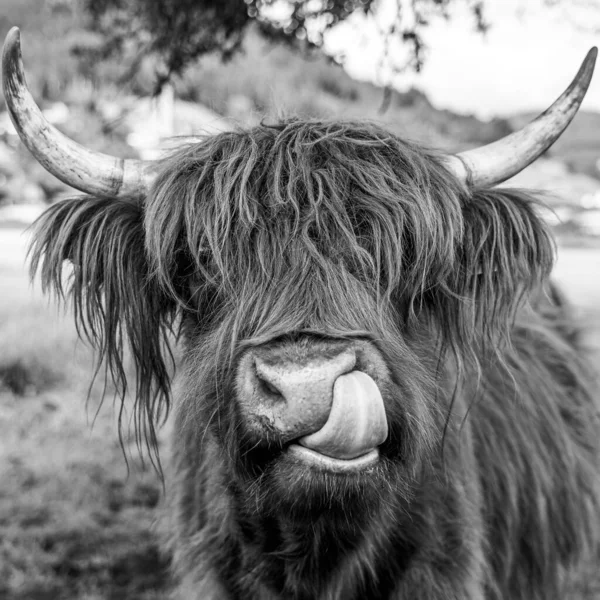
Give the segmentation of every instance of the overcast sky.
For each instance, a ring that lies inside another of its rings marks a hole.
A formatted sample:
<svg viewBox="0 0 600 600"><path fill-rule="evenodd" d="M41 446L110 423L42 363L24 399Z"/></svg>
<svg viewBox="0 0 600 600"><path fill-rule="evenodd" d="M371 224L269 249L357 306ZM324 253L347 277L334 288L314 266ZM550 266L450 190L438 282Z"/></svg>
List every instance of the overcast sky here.
<svg viewBox="0 0 600 600"><path fill-rule="evenodd" d="M485 118L495 115L507 115L526 110L544 110L568 86L589 48L600 43L600 0L561 0L557 6L550 8L541 0L488 0L486 14L491 25L489 32L484 36L474 31L473 18L462 5L450 23L441 20L433 23L426 34L430 50L426 64L421 74L402 75L397 80L398 87L413 85L425 91L436 106L463 112L473 112ZM391 15L382 12L378 20L356 20L331 37L330 44L333 49L345 51L347 69L352 76L365 79L377 78L377 73L386 78L390 71L380 67L382 45L376 29L389 21ZM596 74L584 103L585 109L600 111L600 63L596 69Z"/></svg>

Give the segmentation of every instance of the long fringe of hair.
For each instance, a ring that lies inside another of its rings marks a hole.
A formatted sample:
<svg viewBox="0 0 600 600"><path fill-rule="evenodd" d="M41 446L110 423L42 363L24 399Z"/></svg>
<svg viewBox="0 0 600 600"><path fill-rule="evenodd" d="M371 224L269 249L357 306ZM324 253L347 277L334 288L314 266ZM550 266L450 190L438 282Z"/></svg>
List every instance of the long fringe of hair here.
<svg viewBox="0 0 600 600"><path fill-rule="evenodd" d="M173 359L169 343L176 306L151 279L144 251L142 207L106 198L81 197L63 201L51 206L35 224L31 250L31 275L40 272L43 291L55 293L59 300L71 302L79 335L88 340L97 351L96 375L103 369L105 378L114 384L117 396L123 401L128 391L126 355L131 354L135 370L133 418L136 442L139 448L145 445L152 460L159 466L154 425L167 415L170 401L170 383ZM124 405L122 401L119 416L119 434L123 431ZM72 269L64 269L64 261L72 263Z"/></svg>
<svg viewBox="0 0 600 600"><path fill-rule="evenodd" d="M221 134L186 146L164 161L154 186L143 206L87 197L64 201L51 207L36 224L32 254L32 272L40 270L44 287L72 300L80 333L94 344L122 398L128 389L122 353L127 339L136 365L135 407L139 438L154 446L154 421L169 407L171 359L168 336L176 316L192 314L201 327L209 328L222 321L220 346L232 348L242 339L309 328L345 331L370 328L382 336L391 327L399 332L421 326L424 312L436 323L444 342L458 358L476 362L483 343L500 355L507 343L517 308L548 276L553 260L553 245L547 229L535 213L535 200L526 192L504 189L467 191L445 167L444 157L403 140L370 123L292 121ZM65 259L74 265L68 283L62 278ZM399 324L390 323L391 313Z"/></svg>

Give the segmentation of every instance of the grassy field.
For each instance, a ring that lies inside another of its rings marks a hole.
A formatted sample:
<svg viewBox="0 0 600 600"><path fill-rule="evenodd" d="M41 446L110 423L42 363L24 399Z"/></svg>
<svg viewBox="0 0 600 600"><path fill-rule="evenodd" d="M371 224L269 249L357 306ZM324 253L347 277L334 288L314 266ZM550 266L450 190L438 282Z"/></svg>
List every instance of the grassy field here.
<svg viewBox="0 0 600 600"><path fill-rule="evenodd" d="M38 286L30 288L23 266L25 240L20 229L0 229L0 395L0 597L4 600L157 600L166 596L167 559L160 554L156 528L163 486L149 465L142 465L134 445L126 442L129 467L125 462L116 432L116 411L109 401L96 413L102 389L99 383L92 387L87 412L84 407L94 361L90 350L78 341L69 315L59 315L56 306L42 297ZM570 250L561 254L556 274L578 302L591 334L590 341L600 347L600 251Z"/></svg>
<svg viewBox="0 0 600 600"><path fill-rule="evenodd" d="M155 528L162 485L150 466L142 464L133 444L125 443L129 465L126 465L117 435L115 411L110 400L96 413L102 389L99 383L91 388L89 408L84 410L94 361L90 350L76 340L76 334L69 315L59 315L55 305L42 298L38 288L30 289L23 267L23 243L18 230L0 229L0 597L4 600L54 600L71 599L94 600L147 600L165 598L166 561L159 553Z"/></svg>

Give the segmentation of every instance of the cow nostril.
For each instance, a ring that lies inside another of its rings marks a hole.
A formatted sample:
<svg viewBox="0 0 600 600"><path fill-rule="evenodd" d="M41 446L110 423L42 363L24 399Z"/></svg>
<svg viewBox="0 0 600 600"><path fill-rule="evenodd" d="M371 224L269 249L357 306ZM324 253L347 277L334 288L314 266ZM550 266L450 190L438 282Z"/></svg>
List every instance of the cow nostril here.
<svg viewBox="0 0 600 600"><path fill-rule="evenodd" d="M282 391L275 386L275 385L266 379L257 372L256 375L260 385L263 391L270 395L279 397L283 397Z"/></svg>

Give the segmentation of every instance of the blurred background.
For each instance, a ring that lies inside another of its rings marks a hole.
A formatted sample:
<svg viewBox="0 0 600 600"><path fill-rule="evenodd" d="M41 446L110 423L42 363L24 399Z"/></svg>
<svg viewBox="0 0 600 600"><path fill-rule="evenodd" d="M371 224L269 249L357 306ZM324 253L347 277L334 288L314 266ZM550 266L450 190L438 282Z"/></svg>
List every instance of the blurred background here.
<svg viewBox="0 0 600 600"><path fill-rule="evenodd" d="M600 40L600 0L307 0L155 0L0 0L0 39L15 24L21 28L24 63L29 86L48 120L70 137L92 149L123 157L154 158L177 144L177 136L204 135L281 116L363 118L379 121L396 134L452 153L487 143L510 133L549 106L571 81L588 49ZM163 490L161 480L125 434L123 455L116 425L118 411L100 377L93 384L93 353L77 339L70 315L42 295L37 282L29 283L26 267L27 226L50 204L74 192L40 167L17 138L0 95L0 599L164 599L167 558L159 553L156 523ZM537 162L506 184L547 191L547 218L559 243L556 274L586 327L590 347L600 347L600 77L597 73L581 111L559 141ZM167 453L163 430L160 451Z"/></svg>

